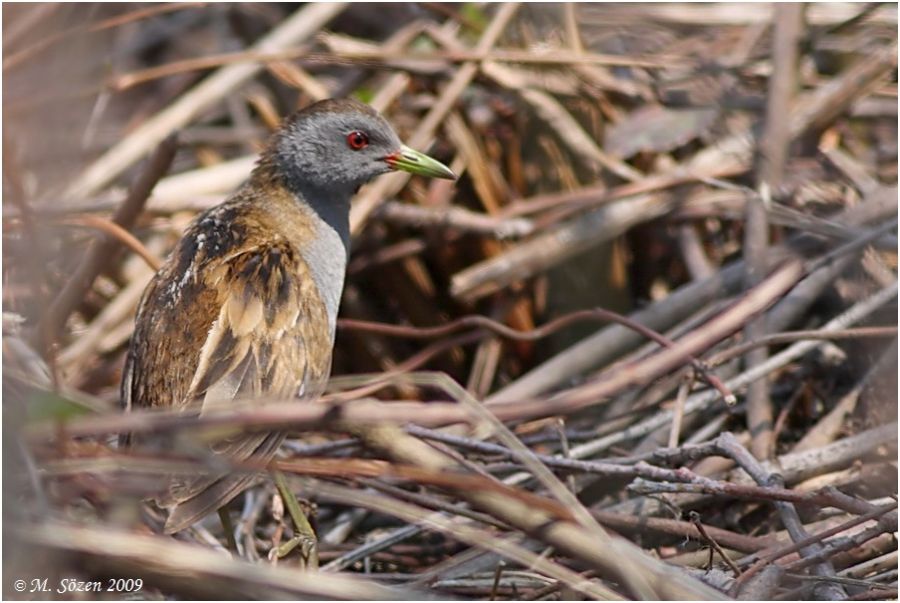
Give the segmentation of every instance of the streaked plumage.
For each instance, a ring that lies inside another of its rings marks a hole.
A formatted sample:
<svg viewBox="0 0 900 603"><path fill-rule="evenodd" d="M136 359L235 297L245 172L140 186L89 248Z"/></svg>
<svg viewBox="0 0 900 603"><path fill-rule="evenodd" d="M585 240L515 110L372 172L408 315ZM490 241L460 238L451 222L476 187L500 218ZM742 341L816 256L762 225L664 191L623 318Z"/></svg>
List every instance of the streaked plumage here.
<svg viewBox="0 0 900 603"><path fill-rule="evenodd" d="M235 399L315 398L321 393L329 376L337 311L348 253L350 199L359 186L379 174L397 168L440 177L452 176L443 166L402 146L395 133L374 110L353 100L332 100L318 103L292 116L274 136L248 182L223 203L198 216L146 290L139 307L135 329L123 377L122 396L126 408L168 408L198 415L232 405ZM171 512L164 530L171 533L182 529L225 504L247 486L254 476L225 470L184 478L174 478L156 501ZM265 462L274 455L285 434L278 432L234 436L211 445L214 453L235 459ZM366 146L347 147L351 135L361 132L366 135Z"/></svg>

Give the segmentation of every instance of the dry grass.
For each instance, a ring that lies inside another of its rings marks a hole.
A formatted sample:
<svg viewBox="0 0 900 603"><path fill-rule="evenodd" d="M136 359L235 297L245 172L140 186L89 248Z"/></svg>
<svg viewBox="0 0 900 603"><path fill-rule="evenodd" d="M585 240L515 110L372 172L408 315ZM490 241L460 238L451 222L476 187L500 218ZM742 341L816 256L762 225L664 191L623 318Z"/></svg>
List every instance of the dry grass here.
<svg viewBox="0 0 900 603"><path fill-rule="evenodd" d="M897 8L892 5L541 5L415 4L3 5L4 598L78 598L56 590L61 580L141 579L128 598L561 599L643 598L870 599L897 598L897 277ZM118 382L139 294L193 215L220 201L245 178L263 141L282 115L326 96L358 96L384 112L410 146L429 151L462 176L456 183L387 176L360 191L351 218L354 239L329 395L315 405L282 402L195 421L161 413L118 413ZM230 557L215 517L171 539L154 533L158 514L141 502L165 473L199 470L195 438L224 429L265 429L275 425L293 430L276 464L312 512L319 539L319 575L300 571L294 555L272 562L270 552L292 537L292 526L269 479L232 503L239 553ZM159 431L168 446L125 453L114 445L118 432Z"/></svg>

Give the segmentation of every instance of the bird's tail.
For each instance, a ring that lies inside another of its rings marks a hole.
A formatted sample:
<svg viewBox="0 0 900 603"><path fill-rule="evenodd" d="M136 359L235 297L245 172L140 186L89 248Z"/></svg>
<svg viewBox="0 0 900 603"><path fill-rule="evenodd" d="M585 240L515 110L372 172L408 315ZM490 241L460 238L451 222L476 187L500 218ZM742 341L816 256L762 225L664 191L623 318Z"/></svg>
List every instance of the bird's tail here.
<svg viewBox="0 0 900 603"><path fill-rule="evenodd" d="M245 489L257 478L257 474L251 474L227 475L215 481L206 488L192 497L179 502L169 507L169 514L164 527L164 534L172 534L187 528L207 515L226 505L235 497Z"/></svg>
<svg viewBox="0 0 900 603"><path fill-rule="evenodd" d="M258 476L259 472L233 471L227 470L180 480L176 479L170 486L168 496L157 502L161 506L169 509L169 516L163 531L167 534L171 534L187 528L194 523L225 505L250 485ZM285 436L283 432L264 434L262 441L250 448L249 455L245 452L242 456L261 464L267 463L275 454Z"/></svg>

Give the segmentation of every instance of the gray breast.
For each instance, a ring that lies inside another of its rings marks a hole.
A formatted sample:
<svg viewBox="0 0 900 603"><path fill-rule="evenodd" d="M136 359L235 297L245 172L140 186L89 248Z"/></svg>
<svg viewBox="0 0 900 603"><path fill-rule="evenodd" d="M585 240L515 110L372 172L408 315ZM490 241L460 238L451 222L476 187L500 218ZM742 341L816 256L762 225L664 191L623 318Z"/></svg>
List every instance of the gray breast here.
<svg viewBox="0 0 900 603"><path fill-rule="evenodd" d="M349 230L346 224L348 220L344 217L343 224L325 218L317 211L310 211L315 235L312 241L306 242L301 252L309 268L326 309L329 325L331 340L334 340L336 321L343 288L348 256Z"/></svg>

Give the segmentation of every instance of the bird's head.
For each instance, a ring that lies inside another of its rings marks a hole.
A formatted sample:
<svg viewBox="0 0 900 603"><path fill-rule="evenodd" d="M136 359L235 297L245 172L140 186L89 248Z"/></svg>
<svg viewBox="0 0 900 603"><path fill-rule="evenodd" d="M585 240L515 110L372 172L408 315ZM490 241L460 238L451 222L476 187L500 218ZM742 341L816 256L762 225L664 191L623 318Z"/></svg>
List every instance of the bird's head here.
<svg viewBox="0 0 900 603"><path fill-rule="evenodd" d="M378 175L395 170L401 170L428 177L455 179L455 175L446 166L426 155L405 146L385 119L369 106L351 99L332 99L318 102L298 112L288 119L276 135L271 149L280 171L289 181L320 190L351 192Z"/></svg>

